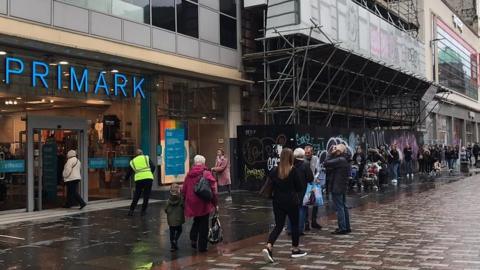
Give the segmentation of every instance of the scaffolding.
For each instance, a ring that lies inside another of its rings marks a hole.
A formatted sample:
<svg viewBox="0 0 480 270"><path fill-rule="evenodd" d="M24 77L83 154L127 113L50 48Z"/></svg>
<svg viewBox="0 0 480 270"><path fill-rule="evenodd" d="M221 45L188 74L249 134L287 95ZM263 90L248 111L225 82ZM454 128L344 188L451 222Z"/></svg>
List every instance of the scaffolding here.
<svg viewBox="0 0 480 270"><path fill-rule="evenodd" d="M421 99L431 84L416 76L359 55L353 51L343 49L323 32L321 27L312 22L312 26L308 29L309 35L299 34L295 31L282 32L274 29L275 37L257 39L263 46L263 51L244 55L244 60L246 68L254 66L263 67L261 71L257 67L256 80L263 89L263 104L260 109L264 119L264 124L313 124L327 127L364 128L417 128L423 120L422 113L426 108ZM311 37L314 31L320 32L329 42L323 43Z"/></svg>
<svg viewBox="0 0 480 270"><path fill-rule="evenodd" d="M408 33L415 37L418 37L419 24L417 4L417 0L351 0L362 6L376 14L378 16L384 19L403 31Z"/></svg>

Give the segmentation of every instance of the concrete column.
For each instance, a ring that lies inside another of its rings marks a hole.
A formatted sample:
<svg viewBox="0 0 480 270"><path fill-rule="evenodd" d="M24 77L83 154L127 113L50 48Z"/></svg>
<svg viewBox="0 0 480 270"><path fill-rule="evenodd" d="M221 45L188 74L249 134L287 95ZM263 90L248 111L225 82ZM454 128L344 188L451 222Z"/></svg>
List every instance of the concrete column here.
<svg viewBox="0 0 480 270"><path fill-rule="evenodd" d="M466 128L467 120L463 119L460 121L463 121L462 128L462 135L461 133L462 141L462 145L467 145Z"/></svg>
<svg viewBox="0 0 480 270"><path fill-rule="evenodd" d="M226 143L226 147L227 153L230 158L231 172L232 185L234 188L239 186L238 175L238 161L237 159L239 151L237 148L237 126L242 125L241 112L241 88L238 86L228 86L228 105L227 118L229 124L225 125L226 130L226 134L228 134L228 138L225 143Z"/></svg>
<svg viewBox="0 0 480 270"><path fill-rule="evenodd" d="M474 133L474 137L475 143L479 141L479 132L478 128L479 126L477 122L474 122L474 127L473 127L475 135Z"/></svg>
<svg viewBox="0 0 480 270"><path fill-rule="evenodd" d="M449 135L450 136L450 140L449 144L453 144L454 139L453 135L454 137L455 130L454 132L455 128L455 122L454 124L455 118L453 116L449 116L451 121L451 131Z"/></svg>

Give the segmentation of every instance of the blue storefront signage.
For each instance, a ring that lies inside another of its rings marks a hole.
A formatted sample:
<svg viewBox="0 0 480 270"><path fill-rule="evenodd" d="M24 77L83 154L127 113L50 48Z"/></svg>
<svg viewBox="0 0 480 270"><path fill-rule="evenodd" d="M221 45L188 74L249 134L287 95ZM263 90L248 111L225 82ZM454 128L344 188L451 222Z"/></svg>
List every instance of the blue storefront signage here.
<svg viewBox="0 0 480 270"><path fill-rule="evenodd" d="M123 157L119 157L113 158L113 167L116 168L127 168L131 165L130 164L131 157L125 156L121 156Z"/></svg>
<svg viewBox="0 0 480 270"><path fill-rule="evenodd" d="M165 175L181 175L185 173L185 147L184 143L185 137L185 129L166 129L165 136Z"/></svg>
<svg viewBox="0 0 480 270"><path fill-rule="evenodd" d="M43 87L47 89L54 87L62 91L64 83L67 83L68 89L72 92L85 93L92 92L95 94L102 92L109 97L111 95L135 98L139 95L142 99L146 98L143 87L145 82L144 78L133 76L129 77L120 73L113 73L112 85L108 85L106 78L106 72L102 71L98 72L95 80L94 89L89 89L89 69L84 67L81 71L72 66L64 70L64 66L60 65L56 66L55 70L51 70L48 63L41 61L31 61L31 68L30 77L32 87ZM12 84L15 75L19 76L23 74L25 70L25 64L22 59L13 57L5 57L5 84ZM49 85L48 75L55 72L56 76L55 86ZM64 82L64 76L62 76L64 71L68 71L70 75L66 82ZM113 89L113 94L110 93L110 89Z"/></svg>
<svg viewBox="0 0 480 270"><path fill-rule="evenodd" d="M25 171L25 160L0 160L0 173L24 173Z"/></svg>
<svg viewBox="0 0 480 270"><path fill-rule="evenodd" d="M88 161L88 165L89 169L106 169L107 167L107 159L105 158L89 158Z"/></svg>

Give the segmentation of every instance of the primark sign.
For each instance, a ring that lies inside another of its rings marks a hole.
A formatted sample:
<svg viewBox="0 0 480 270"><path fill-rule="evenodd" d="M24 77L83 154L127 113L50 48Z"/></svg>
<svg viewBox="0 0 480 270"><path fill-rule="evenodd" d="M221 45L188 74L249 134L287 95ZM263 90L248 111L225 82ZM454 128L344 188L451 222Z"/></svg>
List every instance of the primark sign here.
<svg viewBox="0 0 480 270"><path fill-rule="evenodd" d="M60 65L52 66L45 62L34 60L30 62L31 71L26 71L24 59L13 57L6 57L5 60L4 76L6 84L13 84L18 77L29 73L32 87L54 88L60 90L64 89L64 84L69 91L79 93L92 93L96 94L103 93L108 96L116 96L134 98L138 96L144 99L146 98L144 89L145 81L144 77L128 76L118 72L112 73L111 84L107 83L107 72L103 71L99 71L95 76L93 85L89 84L91 74L88 68L76 68L73 66ZM55 79L54 83L49 84L48 77L55 74ZM66 71L70 76L63 76Z"/></svg>

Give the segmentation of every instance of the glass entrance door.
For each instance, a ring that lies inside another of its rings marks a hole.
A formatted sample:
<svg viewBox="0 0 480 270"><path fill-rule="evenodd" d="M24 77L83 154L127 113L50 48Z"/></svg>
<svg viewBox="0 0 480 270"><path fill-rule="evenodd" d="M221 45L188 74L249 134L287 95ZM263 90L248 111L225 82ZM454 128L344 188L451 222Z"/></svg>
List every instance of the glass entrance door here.
<svg viewBox="0 0 480 270"><path fill-rule="evenodd" d="M81 174L82 178L77 192L88 202L88 188L87 157L88 142L86 137L87 131L87 120L80 118L41 116L31 115L27 117L27 182L28 193L27 204L27 211L37 211L47 209L62 207L66 201L66 189L64 185L62 172L65 164L68 151L75 150L78 158L81 162Z"/></svg>
<svg viewBox="0 0 480 270"><path fill-rule="evenodd" d="M76 151L78 158L82 157L81 136L81 132L77 130L49 129L34 129L33 134L34 146L33 144L34 170L35 202L35 210L41 210L61 207L66 204L66 195L67 191L63 181L63 171L67 158L67 153L71 150Z"/></svg>

